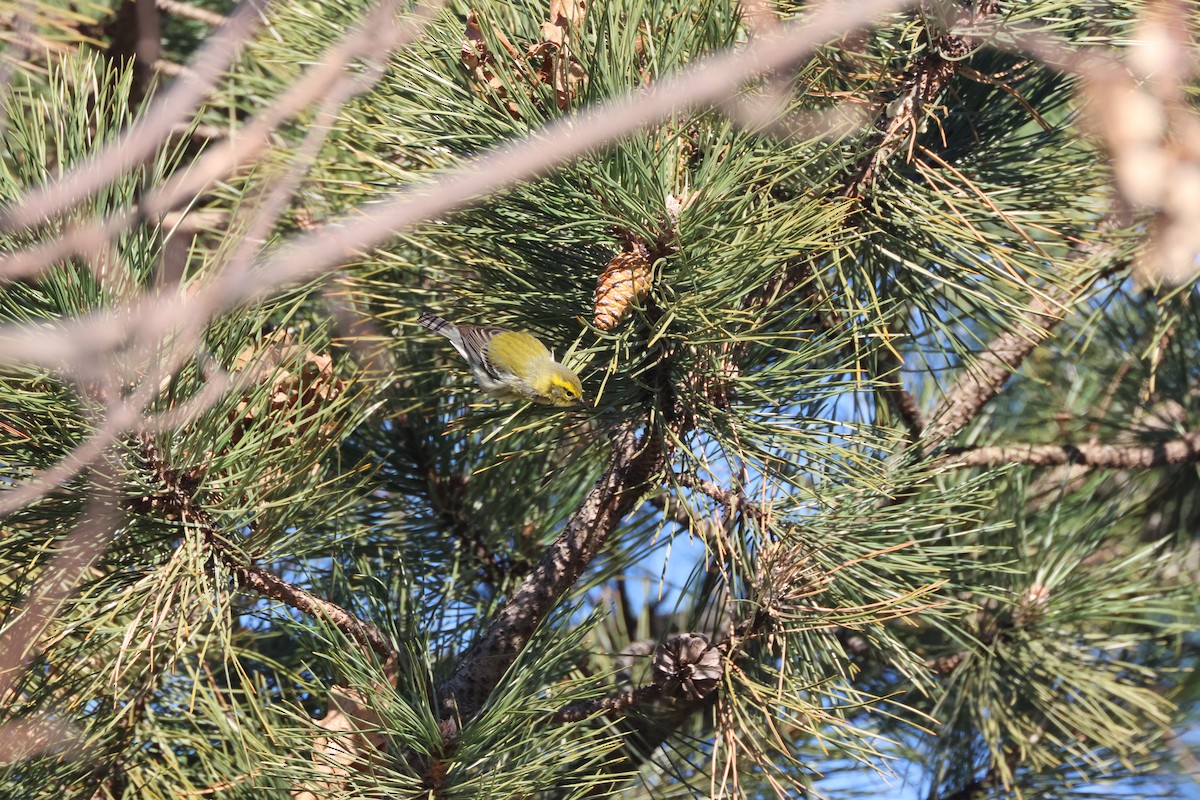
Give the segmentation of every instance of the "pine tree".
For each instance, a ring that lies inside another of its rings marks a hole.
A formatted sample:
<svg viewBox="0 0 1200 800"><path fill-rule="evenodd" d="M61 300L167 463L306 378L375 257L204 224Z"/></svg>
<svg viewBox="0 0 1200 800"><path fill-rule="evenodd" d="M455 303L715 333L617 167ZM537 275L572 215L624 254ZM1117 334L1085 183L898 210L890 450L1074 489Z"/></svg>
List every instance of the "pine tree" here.
<svg viewBox="0 0 1200 800"><path fill-rule="evenodd" d="M1197 772L1182 734L1192 724L1200 400L1194 296L1200 150L1195 103L1195 8L1168 0L880 3L499 2L431 7L346 0L192 6L177 2L70 5L45 0L15 9L6 43L0 191L0 514L0 795L25 798L349 798L1020 797L1147 796L1172 792L1170 772ZM495 401L479 393L459 356L415 322L425 308L450 320L532 331L582 376L587 403L570 409Z"/></svg>

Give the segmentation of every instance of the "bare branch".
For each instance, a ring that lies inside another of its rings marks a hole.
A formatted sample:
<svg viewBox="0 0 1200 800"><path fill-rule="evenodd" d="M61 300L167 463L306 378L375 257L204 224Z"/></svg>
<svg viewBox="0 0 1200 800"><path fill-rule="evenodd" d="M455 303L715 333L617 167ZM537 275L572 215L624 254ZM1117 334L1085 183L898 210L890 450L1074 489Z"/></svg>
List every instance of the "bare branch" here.
<svg viewBox="0 0 1200 800"><path fill-rule="evenodd" d="M83 739L80 731L63 721L55 719L48 715L40 715L24 719L16 719L0 725L0 765L10 765L16 762L54 752L61 758L73 751L78 751Z"/></svg>
<svg viewBox="0 0 1200 800"><path fill-rule="evenodd" d="M217 78L235 58L242 45L262 23L265 0L253 0L241 4L228 19L227 24L205 44L179 79L137 120L127 133L74 168L63 177L43 186L8 206L0 216L0 227L9 230L34 225L76 204L144 161L171 135L171 131L190 117L214 85Z"/></svg>
<svg viewBox="0 0 1200 800"><path fill-rule="evenodd" d="M138 209L127 210L69 229L52 241L5 254L0 261L0 278L15 279L32 276L57 260L98 247L145 216L157 218L178 208L214 182L264 152L280 125L313 103L323 99L322 115L335 106L337 98L346 99L367 87L367 77L373 80L380 74L378 68L361 75L346 72L346 66L357 58L377 61L416 38L437 8L425 7L423 16L412 22L398 21L399 0L391 0L376 7L361 26L347 34L277 100L237 130L237 136L223 138L196 161L147 193ZM29 214L27 204L41 201L38 189L33 195L5 212L11 216ZM22 217L11 220L0 213L0 226L20 224ZM174 121L163 137L174 135L183 123ZM203 320L203 306L194 305L190 315ZM225 283L236 284L241 280L235 275L225 275ZM317 131L320 121L309 132L327 136L328 131ZM97 173L108 167L105 161L94 168ZM192 68L186 67L179 73L187 78Z"/></svg>
<svg viewBox="0 0 1200 800"><path fill-rule="evenodd" d="M91 566L105 550L117 531L122 517L116 502L116 477L104 461L100 461L94 472L98 482L90 488L91 496L79 523L62 541L55 556L41 573L41 580L29 599L8 624L0 637L0 698L7 697L24 665L61 606L84 578Z"/></svg>
<svg viewBox="0 0 1200 800"><path fill-rule="evenodd" d="M201 22L215 28L223 26L229 19L225 16L179 0L156 0L155 4L159 9L172 15Z"/></svg>
<svg viewBox="0 0 1200 800"><path fill-rule="evenodd" d="M681 109L722 100L753 76L790 64L833 35L869 22L901 5L901 0L864 0L855 4L827 3L811 15L747 46L696 63L677 77L663 81L650 90L546 126L525 139L464 165L430 188L399 192L393 199L359 211L342 224L292 239L263 261L252 275L236 280L218 280L190 298L153 298L109 314L98 314L52 332L14 327L0 329L0 358L39 363L66 360L76 353L79 341L103 340L102 329L134 327L147 340L162 340L181 318L213 315L238 304L263 299L282 286L311 278L341 263L354 253L379 244L409 226L459 207L490 192L539 173ZM25 252L17 252L0 258L0 272L32 270ZM35 208L29 198L0 222L9 225L25 224ZM39 216L67 202L65 188L50 199L35 197ZM95 189L90 182L69 185L71 203ZM73 251L78 242L61 243L59 250Z"/></svg>

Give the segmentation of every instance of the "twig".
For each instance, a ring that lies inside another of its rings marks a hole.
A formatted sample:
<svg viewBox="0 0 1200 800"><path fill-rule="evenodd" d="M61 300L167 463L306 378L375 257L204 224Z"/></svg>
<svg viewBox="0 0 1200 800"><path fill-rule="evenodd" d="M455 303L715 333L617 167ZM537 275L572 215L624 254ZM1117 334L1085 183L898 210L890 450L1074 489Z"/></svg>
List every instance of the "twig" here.
<svg viewBox="0 0 1200 800"><path fill-rule="evenodd" d="M177 138L185 136L194 139L204 141L224 139L230 135L230 129L205 123L191 125L183 124L172 127L171 136Z"/></svg>
<svg viewBox="0 0 1200 800"><path fill-rule="evenodd" d="M22 668L62 605L88 573L89 569L105 550L119 528L122 516L115 502L117 479L111 466L100 458L93 471L97 484L90 487L90 497L80 522L61 542L57 553L41 573L40 581L25 604L9 623L0 639L0 700L8 699Z"/></svg>
<svg viewBox="0 0 1200 800"><path fill-rule="evenodd" d="M79 164L61 178L36 189L8 205L0 216L0 227L11 230L38 224L80 202L117 177L125 174L148 158L170 135L172 128L188 119L236 56L242 45L262 24L264 0L241 3L218 33L211 37L190 62L186 77L175 82L118 140Z"/></svg>
<svg viewBox="0 0 1200 800"><path fill-rule="evenodd" d="M973 420L986 404L999 394L1009 378L1035 348L1047 338L1062 319L1061 308L1070 302L1065 289L1052 293L1052 299L1059 308L1052 308L1047 302L1034 297L1030 308L1021 314L1013 330L1001 334L990 342L977 361L964 369L932 415L921 444L922 453L929 455Z"/></svg>
<svg viewBox="0 0 1200 800"><path fill-rule="evenodd" d="M883 391L891 399L895 408L903 421L913 443L921 436L926 424L916 399L912 393L898 384L888 387Z"/></svg>
<svg viewBox="0 0 1200 800"><path fill-rule="evenodd" d="M232 572L239 585L307 614L326 619L350 638L381 656L387 663L396 660L395 650L379 630L337 605L289 583L258 567L245 564L240 555L221 538L216 524L208 510L195 503L195 495L201 481L188 478L186 474L172 469L162 457L151 436L143 433L139 448L143 457L154 472L164 491L160 498L165 505L177 511L182 518L189 518L200 524L207 545L215 556Z"/></svg>
<svg viewBox="0 0 1200 800"><path fill-rule="evenodd" d="M1098 468L1121 469L1147 468L1200 461L1200 431L1189 433L1181 437L1151 445L1135 446L1088 444L1036 445L1032 444L987 446L974 448L952 449L939 461L939 465L952 468L1022 464L1037 466L1080 465Z"/></svg>
<svg viewBox="0 0 1200 800"><path fill-rule="evenodd" d="M537 565L503 606L476 645L461 662L451 678L439 688L442 718L468 720L477 713L559 597L571 587L620 521L646 491L650 477L660 468L664 458L657 432L652 429L640 441L632 428L627 428L614 440L614 454L609 467Z"/></svg>
<svg viewBox="0 0 1200 800"><path fill-rule="evenodd" d="M183 65L171 61L166 59L157 59L153 65L155 71L171 78L177 78L185 74L190 74L188 68Z"/></svg>
<svg viewBox="0 0 1200 800"><path fill-rule="evenodd" d="M741 511L759 523L763 523L769 516L768 510L750 501L740 492L725 489L712 482L698 479L693 476L685 474L679 474L675 476L680 485L701 492L728 509L732 514Z"/></svg>

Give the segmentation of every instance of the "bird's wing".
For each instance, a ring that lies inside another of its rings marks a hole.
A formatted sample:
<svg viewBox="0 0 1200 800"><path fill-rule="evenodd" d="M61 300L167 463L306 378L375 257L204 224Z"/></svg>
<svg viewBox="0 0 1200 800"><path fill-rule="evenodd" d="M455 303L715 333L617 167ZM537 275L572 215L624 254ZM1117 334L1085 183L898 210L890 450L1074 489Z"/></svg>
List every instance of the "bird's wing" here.
<svg viewBox="0 0 1200 800"><path fill-rule="evenodd" d="M476 353L485 372L494 379L498 380L503 376L492 363L488 355L488 346L497 335L510 332L503 328L494 326L479 326L460 324L458 328L461 335L464 348L470 352Z"/></svg>

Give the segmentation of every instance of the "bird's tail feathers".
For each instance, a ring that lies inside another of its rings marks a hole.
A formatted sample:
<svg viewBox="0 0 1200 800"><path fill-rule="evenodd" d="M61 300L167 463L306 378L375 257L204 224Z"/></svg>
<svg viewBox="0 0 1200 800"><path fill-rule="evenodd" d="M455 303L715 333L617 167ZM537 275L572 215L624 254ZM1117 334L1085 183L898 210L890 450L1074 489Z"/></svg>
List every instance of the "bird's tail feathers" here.
<svg viewBox="0 0 1200 800"><path fill-rule="evenodd" d="M455 328L454 324L428 311L423 311L418 320L419 323L433 332L445 335L444 331L447 327L451 329Z"/></svg>
<svg viewBox="0 0 1200 800"><path fill-rule="evenodd" d="M461 333L456 325L428 311L424 311L418 319L419 323L433 332L443 336L449 340L459 352L463 353L463 342Z"/></svg>

